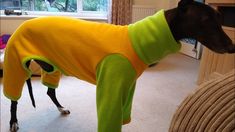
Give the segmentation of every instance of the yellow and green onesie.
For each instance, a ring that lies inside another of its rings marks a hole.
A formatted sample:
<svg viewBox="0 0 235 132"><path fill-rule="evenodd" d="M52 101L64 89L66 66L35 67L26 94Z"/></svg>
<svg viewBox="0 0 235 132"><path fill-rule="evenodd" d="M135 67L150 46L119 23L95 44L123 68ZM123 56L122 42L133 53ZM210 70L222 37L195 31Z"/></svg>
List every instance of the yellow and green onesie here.
<svg viewBox="0 0 235 132"><path fill-rule="evenodd" d="M32 60L40 60L46 62L54 67L54 71L49 73L43 70L42 79L42 83L51 88L57 88L61 72L66 75L73 76L94 84L97 86L97 102L98 132L120 132L122 124L128 123L130 120L132 100L135 88L135 84L136 80L149 65L158 61L168 54L176 52L180 49L180 44L175 41L172 35L164 15L164 11L162 10L154 15L146 18L133 24L122 26L113 25L104 23L90 22L82 20L65 17L42 17L26 21L21 25L11 37L7 45L5 53L3 83L5 96L12 100L18 100L21 95L24 82L31 77L31 72L26 66L26 62Z"/></svg>

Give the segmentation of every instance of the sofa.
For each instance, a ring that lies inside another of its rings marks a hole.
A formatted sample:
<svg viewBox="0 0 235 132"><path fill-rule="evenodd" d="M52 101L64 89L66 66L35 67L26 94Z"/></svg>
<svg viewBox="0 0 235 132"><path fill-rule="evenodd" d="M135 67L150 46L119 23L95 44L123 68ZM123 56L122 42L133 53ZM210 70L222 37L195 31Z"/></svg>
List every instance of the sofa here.
<svg viewBox="0 0 235 132"><path fill-rule="evenodd" d="M173 117L169 128L169 132L235 132L235 68L233 70L224 75L220 75L213 79L202 84L193 92L180 104Z"/></svg>

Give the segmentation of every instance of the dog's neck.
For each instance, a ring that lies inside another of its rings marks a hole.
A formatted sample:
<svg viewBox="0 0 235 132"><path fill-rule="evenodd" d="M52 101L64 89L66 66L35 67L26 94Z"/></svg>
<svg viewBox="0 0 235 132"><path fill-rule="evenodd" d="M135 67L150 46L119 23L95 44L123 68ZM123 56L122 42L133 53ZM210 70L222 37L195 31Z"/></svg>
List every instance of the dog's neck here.
<svg viewBox="0 0 235 132"><path fill-rule="evenodd" d="M179 40L184 38L187 37L184 32L183 29L183 27L180 27L180 25L178 21L179 21L178 18L179 20L178 15L178 8L175 8L171 9L165 11L165 16L168 24L172 33L172 34L174 37L176 41L180 41Z"/></svg>

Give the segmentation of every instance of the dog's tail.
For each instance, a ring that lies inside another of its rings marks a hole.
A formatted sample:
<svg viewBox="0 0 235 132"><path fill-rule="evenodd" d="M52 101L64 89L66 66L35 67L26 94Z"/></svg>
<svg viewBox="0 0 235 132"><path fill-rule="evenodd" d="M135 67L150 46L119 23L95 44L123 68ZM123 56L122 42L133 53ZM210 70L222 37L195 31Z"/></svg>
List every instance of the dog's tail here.
<svg viewBox="0 0 235 132"><path fill-rule="evenodd" d="M36 108L35 102L33 94L32 86L30 77L28 80L26 80L29 92L30 98L32 102L33 107Z"/></svg>

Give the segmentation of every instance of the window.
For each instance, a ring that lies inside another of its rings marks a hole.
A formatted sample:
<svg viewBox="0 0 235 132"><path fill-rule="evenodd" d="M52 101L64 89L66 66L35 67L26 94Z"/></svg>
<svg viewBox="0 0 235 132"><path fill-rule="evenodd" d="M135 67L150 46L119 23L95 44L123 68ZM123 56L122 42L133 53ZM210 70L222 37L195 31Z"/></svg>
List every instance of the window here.
<svg viewBox="0 0 235 132"><path fill-rule="evenodd" d="M21 11L31 14L29 13L35 14L33 13L40 14L57 14L64 13L62 14L69 13L80 14L80 15L85 13L86 14L94 14L98 15L104 14L102 15L107 15L108 5L108 1L110 0L0 0L0 8L1 10L8 9L21 10Z"/></svg>

